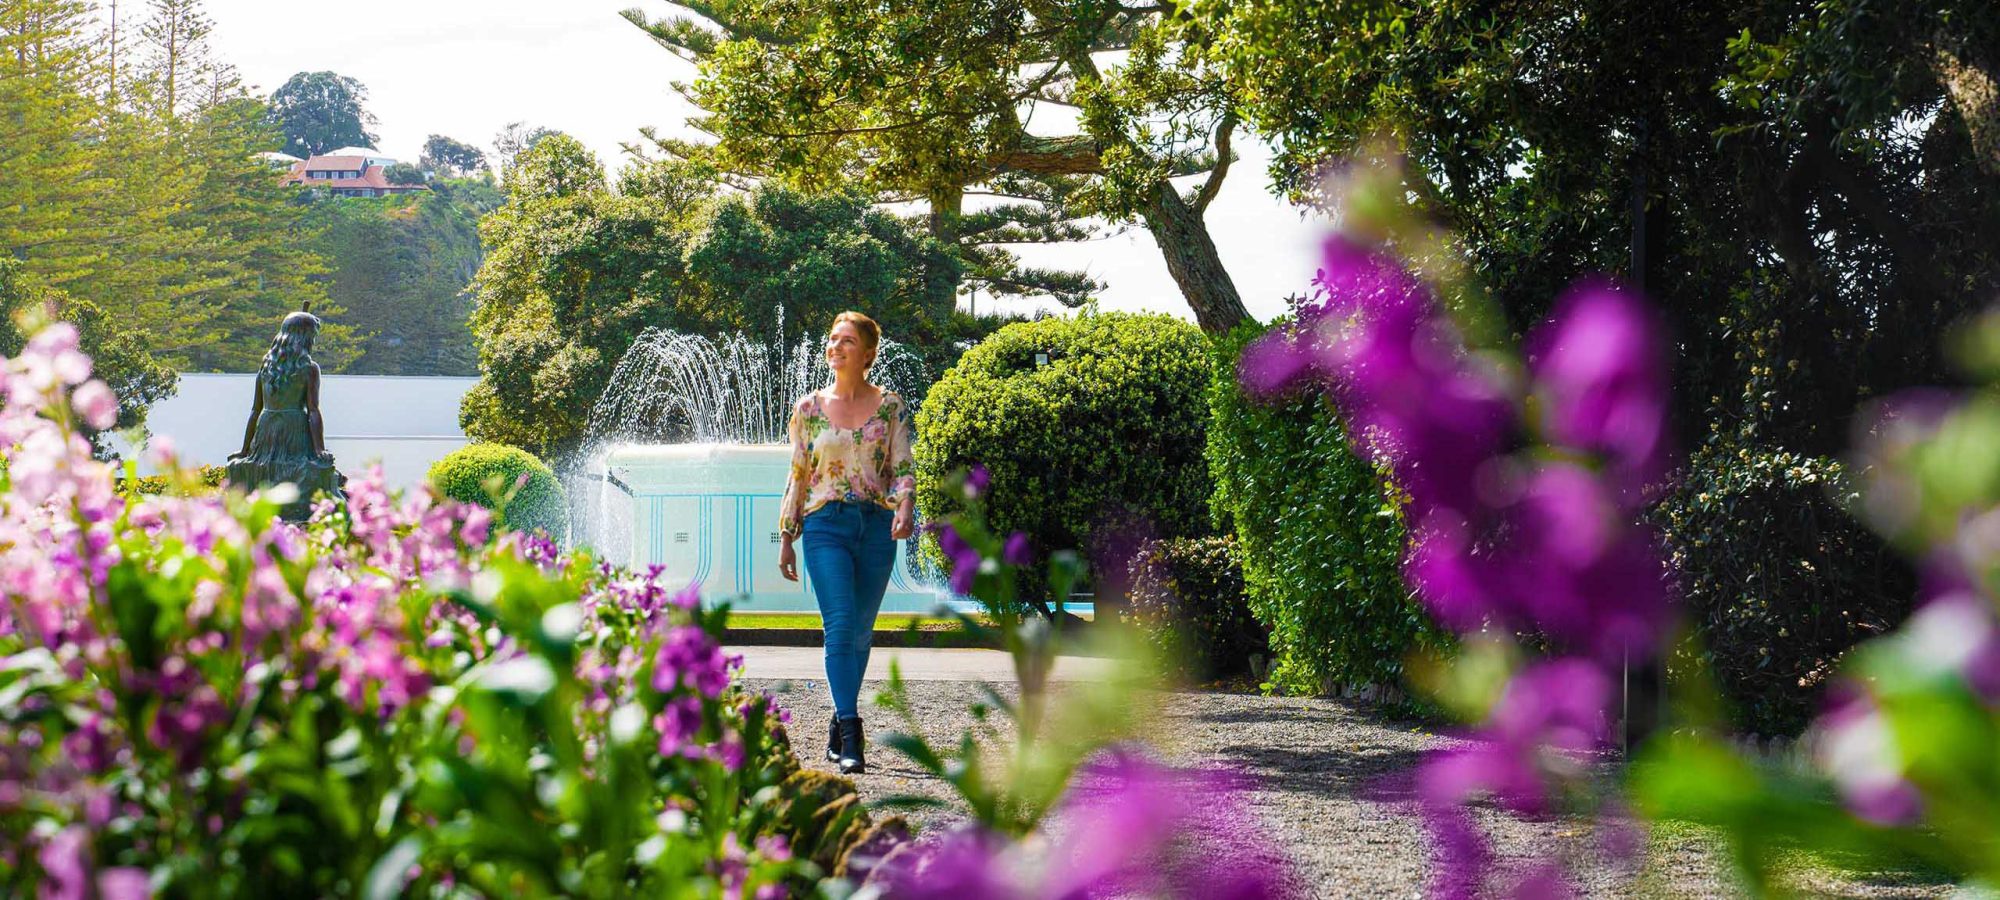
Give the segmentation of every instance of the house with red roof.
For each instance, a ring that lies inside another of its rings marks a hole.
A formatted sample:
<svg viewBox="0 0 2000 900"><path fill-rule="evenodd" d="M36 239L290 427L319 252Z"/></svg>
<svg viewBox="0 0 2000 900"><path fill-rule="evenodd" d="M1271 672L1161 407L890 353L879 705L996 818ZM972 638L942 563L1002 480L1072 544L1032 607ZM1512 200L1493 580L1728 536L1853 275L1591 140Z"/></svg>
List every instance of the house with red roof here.
<svg viewBox="0 0 2000 900"><path fill-rule="evenodd" d="M343 148L328 154L316 155L292 165L282 179L283 183L327 192L336 197L374 197L429 190L425 184L395 184L388 181L385 171L396 161L366 148Z"/></svg>

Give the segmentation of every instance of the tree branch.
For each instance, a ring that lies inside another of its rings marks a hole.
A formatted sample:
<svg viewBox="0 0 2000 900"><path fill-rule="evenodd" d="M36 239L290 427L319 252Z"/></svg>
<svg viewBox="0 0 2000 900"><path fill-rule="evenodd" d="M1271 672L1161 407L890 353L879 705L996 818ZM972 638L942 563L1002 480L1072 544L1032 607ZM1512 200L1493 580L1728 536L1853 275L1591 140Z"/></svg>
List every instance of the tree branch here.
<svg viewBox="0 0 2000 900"><path fill-rule="evenodd" d="M1203 185L1195 199L1193 205L1196 216L1201 216L1218 193L1233 160L1230 145L1232 135L1238 123L1238 118L1234 108L1226 109L1217 126L1213 143L1216 156L1216 162L1207 181Z"/></svg>
<svg viewBox="0 0 2000 900"><path fill-rule="evenodd" d="M1100 148L1095 139L1084 135L1056 137L1041 137L1023 134L1014 148L990 155L986 162L993 171L1011 171L1039 175L1071 175L1094 174L1102 171Z"/></svg>

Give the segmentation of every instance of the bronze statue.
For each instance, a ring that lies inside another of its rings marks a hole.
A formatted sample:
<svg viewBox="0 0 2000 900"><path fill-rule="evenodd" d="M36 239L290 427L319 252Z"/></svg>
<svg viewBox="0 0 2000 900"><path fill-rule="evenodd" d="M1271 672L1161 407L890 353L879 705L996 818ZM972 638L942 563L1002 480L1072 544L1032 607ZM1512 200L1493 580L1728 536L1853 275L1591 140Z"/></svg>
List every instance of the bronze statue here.
<svg viewBox="0 0 2000 900"><path fill-rule="evenodd" d="M256 397L246 429L241 452L228 458L227 481L248 491L289 482L298 488L298 497L281 508L281 517L291 522L308 519L314 497L323 494L344 502L344 478L335 466L333 456L325 449L323 421L319 408L320 371L310 354L322 320L310 313L308 308L287 315L260 367L256 381Z"/></svg>

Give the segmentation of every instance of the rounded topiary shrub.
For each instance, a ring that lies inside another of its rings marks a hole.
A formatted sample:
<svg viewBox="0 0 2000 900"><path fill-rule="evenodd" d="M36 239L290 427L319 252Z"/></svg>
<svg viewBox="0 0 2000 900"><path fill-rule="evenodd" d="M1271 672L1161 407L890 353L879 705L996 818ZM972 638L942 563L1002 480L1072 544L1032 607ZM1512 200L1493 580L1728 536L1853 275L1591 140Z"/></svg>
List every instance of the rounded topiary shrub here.
<svg viewBox="0 0 2000 900"><path fill-rule="evenodd" d="M1178 679L1200 682L1260 673L1269 659L1268 628L1257 621L1247 606L1243 576L1232 537L1211 537L1149 542L1132 563L1129 619L1161 659L1168 674Z"/></svg>
<svg viewBox="0 0 2000 900"><path fill-rule="evenodd" d="M1821 695L1843 654L1854 645L1897 627L1909 614L1916 585L1914 572L1895 550L1846 511L1855 494L1839 461L1715 443L1691 458L1681 486L1655 509L1653 517L1665 533L1682 603L1697 638L1695 656L1684 655L1669 664L1675 675L1702 668L1711 674L1735 728L1762 735L1796 735L1819 709Z"/></svg>
<svg viewBox="0 0 2000 900"><path fill-rule="evenodd" d="M1333 404L1321 392L1307 389L1279 398L1247 397L1236 374L1242 349L1265 330L1252 322L1215 341L1208 456L1215 484L1214 510L1218 523L1236 535L1250 609L1269 629L1274 661L1268 678L1271 689L1289 693L1331 693L1343 688L1399 685L1405 661L1417 650L1438 646L1444 637L1402 581L1400 568L1405 538L1401 512L1380 472L1351 449Z"/></svg>
<svg viewBox="0 0 2000 900"><path fill-rule="evenodd" d="M565 536L567 511L564 493L552 469L528 451L502 444L475 442L440 459L428 470L427 480L446 498L496 508L491 483L503 497L525 473L529 477L503 509L497 509L496 521L504 527L524 531L539 530L559 540Z"/></svg>
<svg viewBox="0 0 2000 900"><path fill-rule="evenodd" d="M990 527L1001 533L1027 532L1040 555L1065 548L1097 557L1099 601L1113 602L1130 557L1107 560L1100 548L1129 546L1132 533L1162 538L1198 535L1210 531L1205 509L1211 487L1203 453L1208 418L1204 397L1208 381L1205 338L1193 325L1164 315L1102 313L1009 324L967 351L930 391L917 420L916 459L919 507L931 518L958 510L964 500L952 481L953 473L983 464L992 476L986 506ZM1031 575L1025 584L1046 583Z"/></svg>

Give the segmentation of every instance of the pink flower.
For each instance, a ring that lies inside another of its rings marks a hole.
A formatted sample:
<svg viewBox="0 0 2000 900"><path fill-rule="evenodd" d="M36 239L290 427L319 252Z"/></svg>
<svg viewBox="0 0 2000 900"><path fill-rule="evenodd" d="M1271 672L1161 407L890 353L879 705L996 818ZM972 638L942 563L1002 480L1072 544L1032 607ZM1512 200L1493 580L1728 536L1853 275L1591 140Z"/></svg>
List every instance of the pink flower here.
<svg viewBox="0 0 2000 900"><path fill-rule="evenodd" d="M44 875L40 890L41 900L84 900L90 894L90 835L82 826L72 826L54 834L43 844L36 857Z"/></svg>
<svg viewBox="0 0 2000 900"><path fill-rule="evenodd" d="M104 382L92 379L79 386L72 395L72 403L86 424L93 429L102 431L116 424L118 405L116 397Z"/></svg>
<svg viewBox="0 0 2000 900"><path fill-rule="evenodd" d="M145 870L133 867L115 867L102 870L97 875L98 900L145 900L153 896L149 876Z"/></svg>

